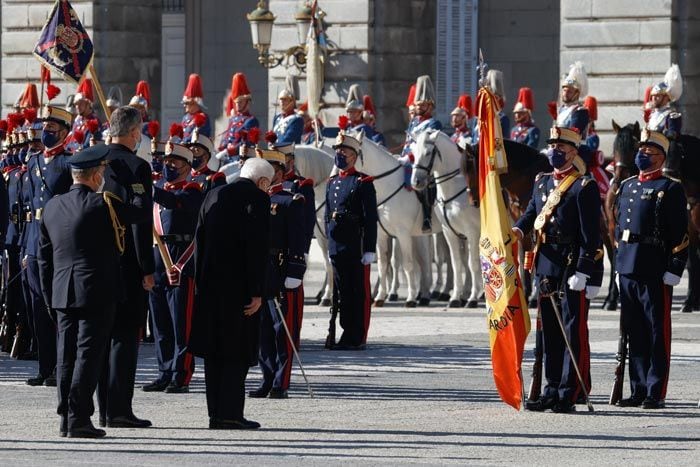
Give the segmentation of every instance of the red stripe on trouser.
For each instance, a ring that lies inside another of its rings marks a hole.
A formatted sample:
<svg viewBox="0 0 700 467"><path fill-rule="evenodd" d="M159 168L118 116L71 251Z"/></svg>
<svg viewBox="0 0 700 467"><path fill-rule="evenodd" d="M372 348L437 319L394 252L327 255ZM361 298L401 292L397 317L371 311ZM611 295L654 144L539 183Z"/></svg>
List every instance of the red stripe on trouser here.
<svg viewBox="0 0 700 467"><path fill-rule="evenodd" d="M284 314L284 318L290 333L294 339L296 339L294 323L295 323L296 301L294 298L295 290L287 290L285 293L285 301L284 301L286 310L282 310ZM281 389L286 390L289 388L291 376L291 372L294 356L291 342L287 335L286 341L287 359L283 373L282 384Z"/></svg>
<svg viewBox="0 0 700 467"><path fill-rule="evenodd" d="M667 391L667 387L670 373L671 347L671 302L672 288L662 283L663 291L664 308L663 311L664 314L663 319L663 325L664 341L666 353L667 370L664 376L660 396L661 400L665 400Z"/></svg>
<svg viewBox="0 0 700 467"><path fill-rule="evenodd" d="M188 288L187 297L187 302L185 312L185 341L188 349L185 355L183 364L185 373L183 381L183 385L189 385L194 371L194 357L189 350L189 342L194 300L194 280L191 278L187 278L187 284Z"/></svg>
<svg viewBox="0 0 700 467"><path fill-rule="evenodd" d="M370 324L371 306L370 279L370 265L363 265L363 285L364 291L363 314L363 333L362 344L366 344L367 340L368 332Z"/></svg>

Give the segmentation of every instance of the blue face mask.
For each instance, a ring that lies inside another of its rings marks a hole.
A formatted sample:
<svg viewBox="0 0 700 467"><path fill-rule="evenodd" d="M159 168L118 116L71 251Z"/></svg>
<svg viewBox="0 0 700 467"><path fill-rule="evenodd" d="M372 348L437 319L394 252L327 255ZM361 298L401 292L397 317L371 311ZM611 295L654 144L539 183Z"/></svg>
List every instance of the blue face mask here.
<svg viewBox="0 0 700 467"><path fill-rule="evenodd" d="M166 181L171 183L178 179L180 175L178 170L172 167L165 165L163 168L163 175Z"/></svg>
<svg viewBox="0 0 700 467"><path fill-rule="evenodd" d="M45 147L50 149L56 146L59 142L58 132L46 130L42 132L41 140Z"/></svg>
<svg viewBox="0 0 700 467"><path fill-rule="evenodd" d="M555 148L551 148L547 150L547 157L550 164L553 168L558 169L566 164L566 153L559 149Z"/></svg>
<svg viewBox="0 0 700 467"><path fill-rule="evenodd" d="M340 152L336 152L335 157L335 166L342 170L346 168L348 165L347 159L345 155L344 154Z"/></svg>
<svg viewBox="0 0 700 467"><path fill-rule="evenodd" d="M643 171L649 168L652 164L651 157L642 151L638 151L635 157L635 163L639 170Z"/></svg>
<svg viewBox="0 0 700 467"><path fill-rule="evenodd" d="M163 164L162 160L153 158L151 162L151 166L153 171L157 173L161 173L163 170Z"/></svg>
<svg viewBox="0 0 700 467"><path fill-rule="evenodd" d="M201 157L194 157L192 166L195 170L199 169L203 162L203 158Z"/></svg>

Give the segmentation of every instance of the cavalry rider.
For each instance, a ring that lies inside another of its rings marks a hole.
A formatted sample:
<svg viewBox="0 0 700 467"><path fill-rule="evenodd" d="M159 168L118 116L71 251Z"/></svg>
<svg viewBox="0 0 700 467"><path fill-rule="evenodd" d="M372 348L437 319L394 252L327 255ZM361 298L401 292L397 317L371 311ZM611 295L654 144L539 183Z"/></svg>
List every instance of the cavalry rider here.
<svg viewBox="0 0 700 467"><path fill-rule="evenodd" d="M533 148L538 149L539 144L540 132L539 128L535 126L532 116L534 109L534 100L532 90L527 87L522 87L519 91L517 102L513 110L515 125L511 131L510 135L510 139L519 143L527 145Z"/></svg>
<svg viewBox="0 0 700 467"><path fill-rule="evenodd" d="M308 101L300 105L296 113L302 117L304 125L301 140L301 144L309 145L314 143L316 140L316 131L314 127L314 119L310 115L308 109ZM320 119L317 117L315 123L319 130L319 134L323 134L324 127Z"/></svg>
<svg viewBox="0 0 700 467"><path fill-rule="evenodd" d="M374 135L374 131L371 126L365 123L363 116L364 109L364 103L361 90L358 84L352 84L349 90L345 108L349 123L346 131L352 134L359 134L361 131L365 137L372 139Z"/></svg>
<svg viewBox="0 0 700 467"><path fill-rule="evenodd" d="M595 122L597 119L597 99L593 96L587 96L584 101L584 107L588 110L590 121L587 138L585 143L592 155L587 163L587 165L590 175L594 178L597 183L600 192L601 200L605 200L610 187L610 181L604 168L604 154L599 148L599 139L595 127Z"/></svg>
<svg viewBox="0 0 700 467"><path fill-rule="evenodd" d="M432 130L442 130L442 124L432 115L435 105L435 93L432 81L428 75L419 76L416 82L416 88L414 99L415 117L409 124L407 131L407 138L399 160L405 167L405 186L410 187L410 180L413 162L414 162L411 146L420 134L425 131ZM431 195L430 190L424 190L416 192L422 206L423 216L423 223L422 228L423 232L430 232L432 229L431 220L433 207L434 195Z"/></svg>
<svg viewBox="0 0 700 467"><path fill-rule="evenodd" d="M672 287L679 285L688 256L688 245L686 199L683 188L680 183L663 175L663 168L670 142L662 133L645 129L642 133L639 150L634 161L641 173L622 182L616 201L616 211L623 214L617 217L615 233L617 243L616 264L619 280L623 332L627 333L629 341L629 370L631 397L619 401L618 405L625 407L641 407L645 409L664 408L670 367Z"/></svg>
<svg viewBox="0 0 700 467"><path fill-rule="evenodd" d="M227 115L229 119L227 128L219 143L218 151L226 150L232 144L231 150L233 154L239 154L238 145L240 140L239 133L242 130L249 131L250 129L259 127L258 119L250 113L250 108L252 104L252 96L247 83L247 80L244 74L239 72L234 74L232 78L231 88L228 101Z"/></svg>
<svg viewBox="0 0 700 467"><path fill-rule="evenodd" d="M296 76L288 75L285 81L285 88L278 94L278 100L280 107L280 113L276 114L273 119L273 130L277 136L277 141L281 143L291 143L300 144L304 126L303 118L296 112L296 101L298 94L297 90Z"/></svg>
<svg viewBox="0 0 700 467"><path fill-rule="evenodd" d="M341 130L333 147L336 151L335 162L338 172L331 176L326 191L325 229L328 240L328 249L334 273L333 307L339 314L343 333L337 345L328 339L327 344L331 349L346 350L365 350L370 320L370 264L376 260L377 220L376 194L372 178L357 171L354 166L361 155L361 142Z"/></svg>
<svg viewBox="0 0 700 467"><path fill-rule="evenodd" d="M184 135L184 139L190 139L191 134L195 127L199 127L199 133L211 138L211 134L212 130L209 116L204 111L206 107L203 100L203 89L200 75L194 73L189 76L188 83L183 95L182 101L185 111L181 122L183 127Z"/></svg>
<svg viewBox="0 0 700 467"><path fill-rule="evenodd" d="M519 240L535 229L537 237L534 264L539 290L538 302L541 317L544 345L544 366L547 383L540 398L526 404L526 410L539 411L551 409L555 412L566 413L574 411L581 389L572 360L576 359L587 388L590 388L588 327L587 320L590 301L598 292L596 264L602 257L600 230L601 202L597 188L590 177L585 176L586 167L576 151L581 141L578 131L567 128L553 127L549 134L547 156L555 172L547 174L539 174L536 178L532 197L525 212L512 229ZM552 300L558 305L573 355L569 355L558 322Z"/></svg>
<svg viewBox="0 0 700 467"><path fill-rule="evenodd" d="M668 138L672 140L677 139L681 132L682 120L681 115L670 105L681 97L683 89L682 79L678 65L673 64L666 73L663 81L654 85L650 93L651 103L651 111L647 126L649 130L662 133Z"/></svg>
<svg viewBox="0 0 700 467"><path fill-rule="evenodd" d="M77 115L74 120L70 134L66 142L66 148L69 152L74 153L82 149L89 147L91 138L99 140L102 135L96 134L99 130L100 126L99 119L93 108L94 98L92 82L89 78L85 78L80 84L74 97L74 104L77 111Z"/></svg>
<svg viewBox="0 0 700 467"><path fill-rule="evenodd" d="M193 153L193 157L191 165L191 171L189 175L188 180L199 185L203 193L206 193L212 189L226 184L226 175L222 172L214 172L208 165L211 158L214 153L214 145L210 138L199 133L199 128L195 128L189 141L183 141L184 145L188 147Z"/></svg>
<svg viewBox="0 0 700 467"><path fill-rule="evenodd" d="M150 87L147 81L142 80L137 83L135 94L130 100L128 105L136 108L140 110L141 116L144 124L142 134L145 136L149 136L147 130L147 126L150 120L150 116L149 113L151 105L151 98Z"/></svg>
<svg viewBox="0 0 700 467"><path fill-rule="evenodd" d="M371 138L373 141L380 145L385 146L385 141L383 133L379 132L376 128L376 109L373 100L370 95L363 95L363 104L364 110L362 114L363 120L372 130L373 134Z"/></svg>
<svg viewBox="0 0 700 467"><path fill-rule="evenodd" d="M498 115L501 126L502 134L506 137L505 135L510 135L510 129L511 127L509 118L507 114L504 110L505 102L505 89L504 85L503 72L495 69L491 69L487 73L486 77L489 87L496 98L496 102L498 110ZM476 120L474 123L474 143L472 144L478 145L479 139L479 128Z"/></svg>
<svg viewBox="0 0 700 467"><path fill-rule="evenodd" d="M264 378L258 389L249 392L249 397L260 398L284 399L288 397L293 356L292 344L298 347L301 326L303 294L293 294L293 291L300 289L306 266L305 254L307 241L306 232L299 227L304 225L304 198L300 193L294 194L284 189L283 182L286 171L286 157L282 152L272 149L265 150L257 149L256 154L271 164L274 169L274 176L268 191L271 203L269 221L269 250L264 297L264 304L260 312L260 340L259 363ZM293 342L288 338L282 318L292 336Z"/></svg>
<svg viewBox="0 0 700 467"><path fill-rule="evenodd" d="M586 96L588 92L587 74L582 63L578 61L570 66L570 70L566 77L562 80L560 97L561 101L561 105L557 108L554 102L549 102L549 109L550 113L556 121L556 126L567 128L575 128L579 131L582 141L586 141L589 122L590 120L588 110L580 103L580 99Z"/></svg>
<svg viewBox="0 0 700 467"><path fill-rule="evenodd" d="M450 115L450 120L451 126L455 129L450 139L461 149L474 145L473 136L473 132L470 123L473 111L471 97L467 94L463 94L458 98L457 105L452 111Z"/></svg>
<svg viewBox="0 0 700 467"><path fill-rule="evenodd" d="M188 180L192 165L193 153L189 148L169 140L165 146L163 178L153 185L153 200L154 234L158 235L163 247L154 246L155 267L155 285L149 294L150 308L153 320L159 376L155 381L143 387L144 391L164 391L168 393L187 393L194 368L194 357L188 350L189 331L193 309L194 283L194 235L199 210L204 198L200 185Z"/></svg>

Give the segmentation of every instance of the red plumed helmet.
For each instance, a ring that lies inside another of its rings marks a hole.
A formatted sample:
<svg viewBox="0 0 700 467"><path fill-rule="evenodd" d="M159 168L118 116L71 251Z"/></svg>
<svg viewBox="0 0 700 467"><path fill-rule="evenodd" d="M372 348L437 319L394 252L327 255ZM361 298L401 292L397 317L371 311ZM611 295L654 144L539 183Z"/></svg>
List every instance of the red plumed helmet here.
<svg viewBox="0 0 700 467"><path fill-rule="evenodd" d="M370 113L372 115L376 116L376 110L374 105L373 100L370 95L364 95L363 98L363 106L365 111Z"/></svg>
<svg viewBox="0 0 700 467"><path fill-rule="evenodd" d="M160 124L157 120L153 120L148 122L147 130L149 135L152 139L157 140L160 132Z"/></svg>
<svg viewBox="0 0 700 467"><path fill-rule="evenodd" d="M75 141L82 145L84 143L85 139L85 133L82 131L77 129L75 130L74 130L72 134Z"/></svg>
<svg viewBox="0 0 700 467"><path fill-rule="evenodd" d="M189 77L187 85L185 90L183 96L182 102L195 101L198 105L203 106L203 88L201 78L198 74L193 73Z"/></svg>
<svg viewBox="0 0 700 467"><path fill-rule="evenodd" d="M99 128L99 123L97 119L88 119L86 123L86 127L89 132L94 135L98 132Z"/></svg>
<svg viewBox="0 0 700 467"><path fill-rule="evenodd" d="M199 112L194 115L192 120L195 126L198 127L202 127L206 122L206 116L203 112Z"/></svg>
<svg viewBox="0 0 700 467"><path fill-rule="evenodd" d="M178 123L172 123L169 130L169 135L172 139L172 137L177 137L181 139L184 137L184 130L182 125Z"/></svg>
<svg viewBox="0 0 700 467"><path fill-rule="evenodd" d="M49 101L50 101L60 94L61 90L56 86L52 84L48 84L46 88L46 94Z"/></svg>
<svg viewBox="0 0 700 467"><path fill-rule="evenodd" d="M583 105L589 112L589 116L591 121L597 121L597 99L593 96L588 95L585 99Z"/></svg>
<svg viewBox="0 0 700 467"><path fill-rule="evenodd" d="M248 86L246 78L244 74L239 72L234 74L232 78L231 91L230 93L232 98L235 99L242 96L250 96L251 93Z"/></svg>
<svg viewBox="0 0 700 467"><path fill-rule="evenodd" d="M342 131L346 130L349 125L349 118L345 115L340 115L338 119L338 126Z"/></svg>
<svg viewBox="0 0 700 467"><path fill-rule="evenodd" d="M137 83L136 88L136 96L140 96L144 98L150 109L151 101L151 96L150 87L147 81L142 80Z"/></svg>
<svg viewBox="0 0 700 467"><path fill-rule="evenodd" d="M528 86L520 88L517 101L513 111L516 112L528 111L530 112L534 111L534 100L532 91Z"/></svg>
<svg viewBox="0 0 700 467"><path fill-rule="evenodd" d="M260 137L260 129L256 127L252 128L248 131L248 133L247 138L249 142L249 143L257 145L259 141Z"/></svg>
<svg viewBox="0 0 700 467"><path fill-rule="evenodd" d="M7 118L9 125L12 129L22 126L24 122L25 118L23 114L21 113L16 113L12 112L14 113L8 113Z"/></svg>
<svg viewBox="0 0 700 467"><path fill-rule="evenodd" d="M467 113L468 117L471 117L473 113L472 110L472 102L471 97L467 94L463 94L458 97L457 107L462 109Z"/></svg>
<svg viewBox="0 0 700 467"><path fill-rule="evenodd" d="M92 79L86 78L78 85L77 92L74 99L76 103L81 100L87 100L91 102L94 102L93 88L92 83Z"/></svg>
<svg viewBox="0 0 700 467"><path fill-rule="evenodd" d="M20 99L19 106L23 108L33 108L35 109L39 107L39 101L37 89L35 84L31 83L27 83L24 91Z"/></svg>
<svg viewBox="0 0 700 467"><path fill-rule="evenodd" d="M36 119L37 115L37 110L34 108L28 108L24 110L23 114L24 118L29 124L33 123Z"/></svg>
<svg viewBox="0 0 700 467"><path fill-rule="evenodd" d="M408 97L406 103L406 107L410 107L413 106L415 98L416 88L415 82L414 84L412 84L409 90Z"/></svg>
<svg viewBox="0 0 700 467"><path fill-rule="evenodd" d="M274 131L270 130L265 133L265 137L264 138L267 143L271 145L277 142L277 135Z"/></svg>
<svg viewBox="0 0 700 467"><path fill-rule="evenodd" d="M558 112L557 105L556 101L551 101L547 103L548 112L553 119L556 120L558 115Z"/></svg>

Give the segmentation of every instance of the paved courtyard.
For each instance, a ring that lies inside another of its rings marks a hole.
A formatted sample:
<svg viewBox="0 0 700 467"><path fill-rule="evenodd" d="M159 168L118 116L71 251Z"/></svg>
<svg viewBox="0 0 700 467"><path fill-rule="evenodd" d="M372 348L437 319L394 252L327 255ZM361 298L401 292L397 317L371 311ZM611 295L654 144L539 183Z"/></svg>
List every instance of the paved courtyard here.
<svg viewBox="0 0 700 467"><path fill-rule="evenodd" d="M666 410L652 411L616 408L606 405L614 371L617 342L618 313L601 311L598 299L590 314L594 414L587 413L582 405L576 414L565 415L518 412L499 401L492 379L484 310L444 309L444 303L411 310L392 304L374 311L368 349L364 352L333 352L322 349L328 322L328 311L312 305L306 307L301 355L316 398L310 399L300 373L295 368L289 400L247 400L246 416L261 423L263 428L255 432L208 431L201 361L198 365L189 394L145 393L137 389L134 404L136 415L153 420L153 429L108 429L108 437L98 441L59 439L55 388L29 388L23 380L35 373L36 362L19 362L0 355L0 463L4 465L89 464L93 465L238 464L402 464L406 463L475 464L695 464L700 454L700 313L679 314L680 297L676 297L673 316L673 358ZM141 349L137 384L149 382L157 374L153 345L145 344ZM308 277L308 290L315 292L321 282L320 270L315 264ZM529 336L525 367L527 386L532 363L534 333ZM260 376L256 368L247 379L249 388L256 387Z"/></svg>

